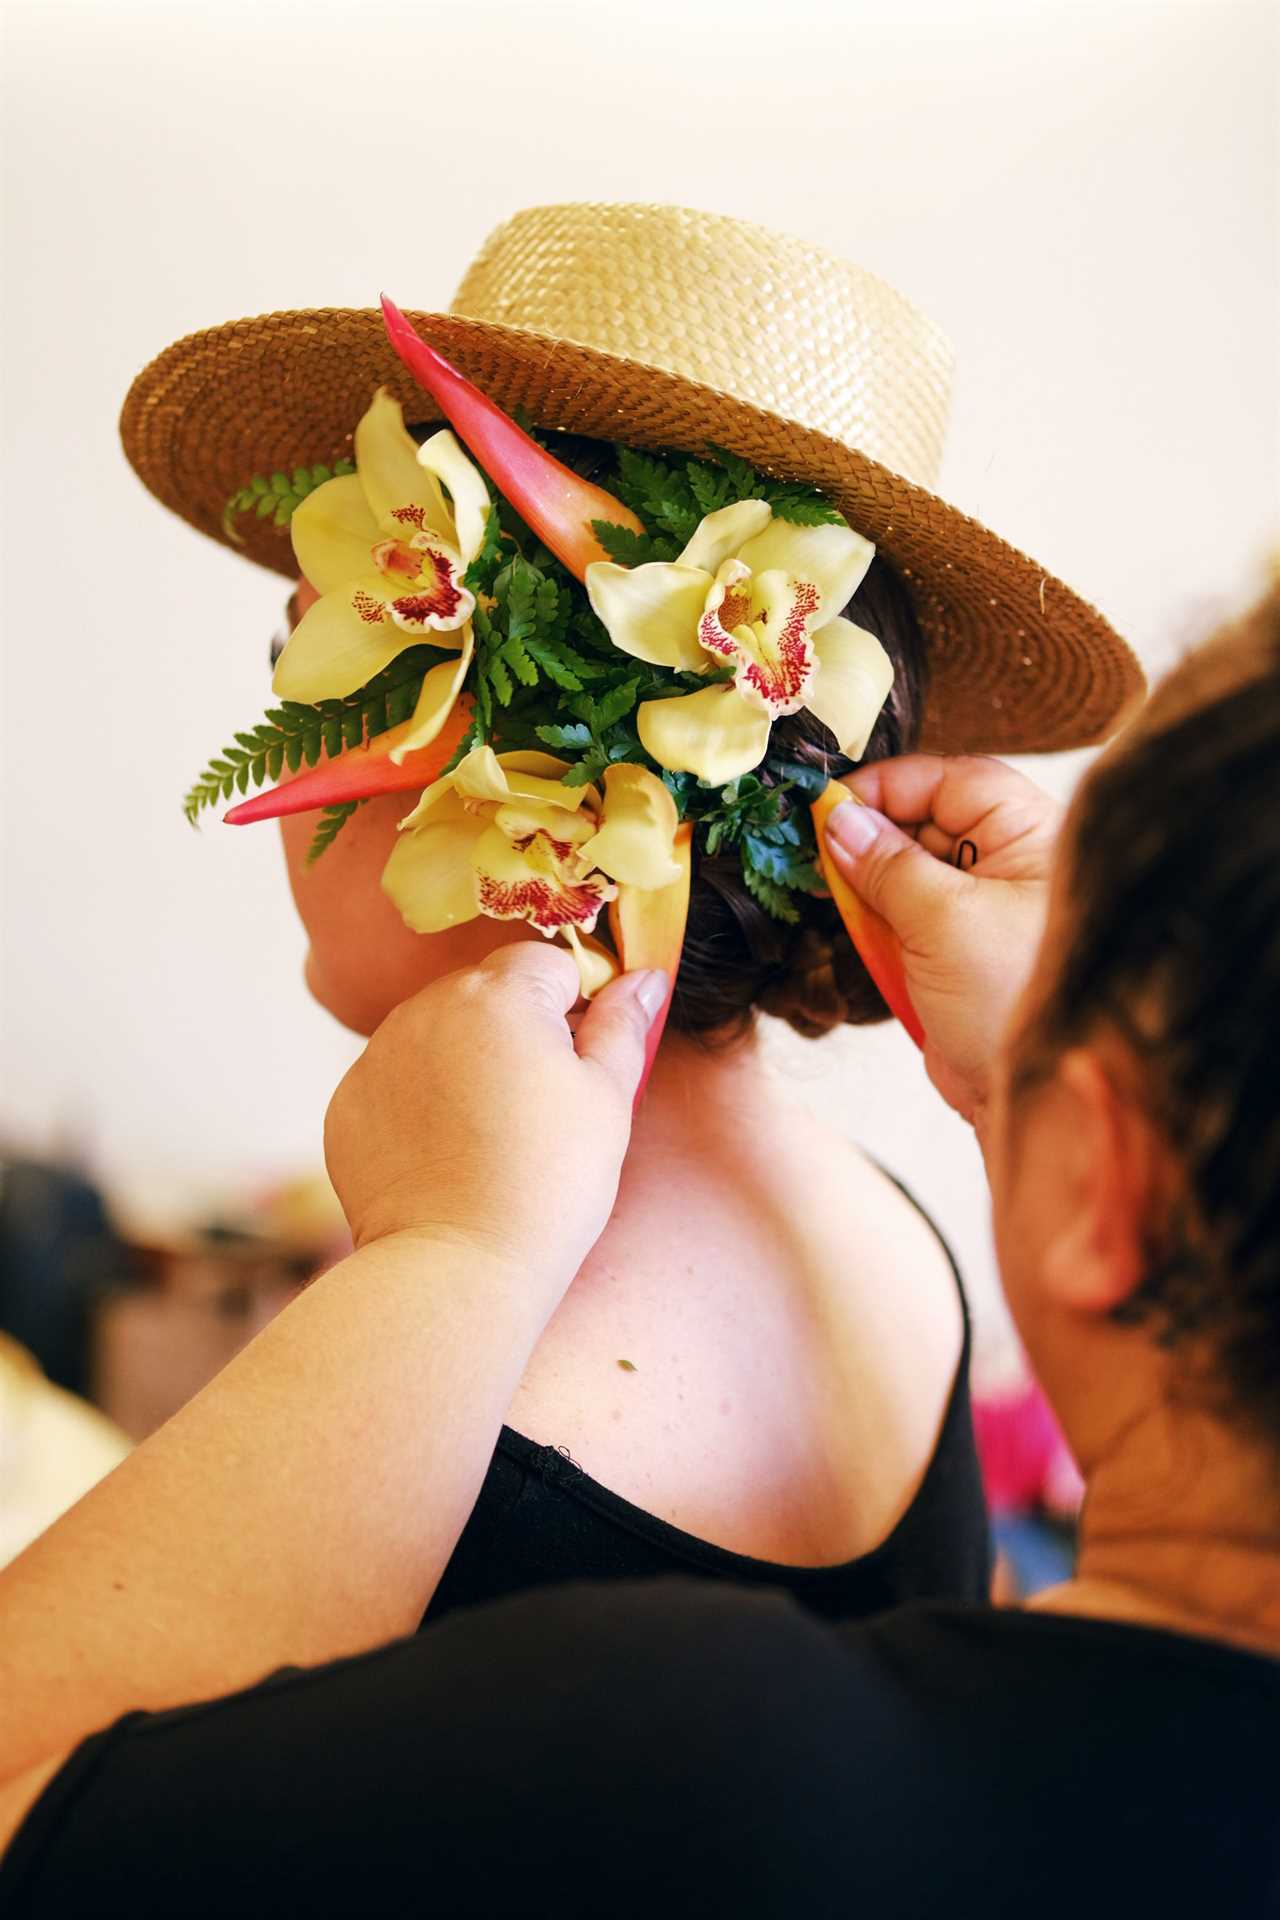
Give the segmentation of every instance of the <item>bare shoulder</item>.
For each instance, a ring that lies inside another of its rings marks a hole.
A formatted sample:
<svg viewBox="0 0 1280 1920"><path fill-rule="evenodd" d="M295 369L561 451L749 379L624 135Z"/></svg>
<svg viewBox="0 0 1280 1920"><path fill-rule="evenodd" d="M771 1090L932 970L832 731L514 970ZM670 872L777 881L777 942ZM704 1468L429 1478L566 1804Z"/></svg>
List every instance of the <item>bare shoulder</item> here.
<svg viewBox="0 0 1280 1920"><path fill-rule="evenodd" d="M803 1183L803 1197L796 1216L821 1239L831 1239L840 1250L839 1272L842 1286L896 1276L897 1298L935 1306L943 1324L963 1325L956 1275L939 1226L896 1180L852 1140L804 1112L793 1110L779 1136L797 1182Z"/></svg>

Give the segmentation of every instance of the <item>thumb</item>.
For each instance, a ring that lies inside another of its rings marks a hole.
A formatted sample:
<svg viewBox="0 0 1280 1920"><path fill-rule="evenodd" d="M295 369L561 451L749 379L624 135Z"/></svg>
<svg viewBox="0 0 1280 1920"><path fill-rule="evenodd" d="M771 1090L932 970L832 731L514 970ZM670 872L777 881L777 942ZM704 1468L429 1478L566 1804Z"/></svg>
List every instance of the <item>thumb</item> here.
<svg viewBox="0 0 1280 1920"><path fill-rule="evenodd" d="M614 1084L620 1094L628 1100L635 1098L648 1061L650 1036L668 1004L671 982L661 970L646 970L621 975L594 997L576 1030L575 1044L579 1057L592 1060Z"/></svg>
<svg viewBox="0 0 1280 1920"><path fill-rule="evenodd" d="M826 824L826 844L838 871L855 893L887 922L902 942L927 947L940 919L951 909L965 877L927 852L883 814L857 801L833 807Z"/></svg>

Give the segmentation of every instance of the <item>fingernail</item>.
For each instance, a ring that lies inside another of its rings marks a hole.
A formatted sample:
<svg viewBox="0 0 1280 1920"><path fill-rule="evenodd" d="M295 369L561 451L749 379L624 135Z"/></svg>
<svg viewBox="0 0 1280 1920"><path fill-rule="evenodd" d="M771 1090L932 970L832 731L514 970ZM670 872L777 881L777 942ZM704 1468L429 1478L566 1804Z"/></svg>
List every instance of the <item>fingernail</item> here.
<svg viewBox="0 0 1280 1920"><path fill-rule="evenodd" d="M644 1014L647 1023L651 1024L659 1015L667 1002L670 986L668 975L663 970L647 970L635 976L634 995Z"/></svg>
<svg viewBox="0 0 1280 1920"><path fill-rule="evenodd" d="M829 816L826 827L827 838L837 848L855 857L865 852L872 844L877 836L878 824L877 817L872 810L859 803L851 802L836 806Z"/></svg>

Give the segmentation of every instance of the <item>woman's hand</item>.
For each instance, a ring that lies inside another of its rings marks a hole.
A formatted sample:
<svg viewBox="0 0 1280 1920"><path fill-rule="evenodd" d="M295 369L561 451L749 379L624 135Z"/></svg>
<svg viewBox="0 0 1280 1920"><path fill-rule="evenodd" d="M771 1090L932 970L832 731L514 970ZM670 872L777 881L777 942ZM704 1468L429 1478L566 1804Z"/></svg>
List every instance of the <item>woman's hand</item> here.
<svg viewBox="0 0 1280 1920"><path fill-rule="evenodd" d="M874 763L849 776L845 783L864 805L835 807L827 827L827 846L841 874L862 899L888 922L900 940L908 991L925 1030L927 1071L946 1101L981 1130L994 1059L1013 1005L1030 971L1045 923L1050 867L1062 810L1039 787L996 759L915 755Z"/></svg>
<svg viewBox="0 0 1280 1920"><path fill-rule="evenodd" d="M574 1038L565 1019L579 988L569 954L529 940L495 952L478 967L436 982L388 1017L336 1094L328 1115L328 1163L359 1248L308 1286L214 1380L0 1574L0 1843L59 1759L90 1731L135 1708L157 1710L234 1691L285 1663L312 1666L414 1632L477 1496L506 1411L544 1325L605 1222L615 1193L652 1014L666 999L665 975L634 973L614 983L589 1009Z"/></svg>
<svg viewBox="0 0 1280 1920"><path fill-rule="evenodd" d="M653 971L622 976L595 998L573 1034L566 1018L578 995L578 970L567 951L532 939L496 950L479 965L433 983L390 1013L337 1090L326 1115L326 1163L358 1248L398 1233L464 1241L532 1275L553 1272L570 1279L608 1221L630 1132L631 1113L650 1023L666 1000L666 976Z"/></svg>

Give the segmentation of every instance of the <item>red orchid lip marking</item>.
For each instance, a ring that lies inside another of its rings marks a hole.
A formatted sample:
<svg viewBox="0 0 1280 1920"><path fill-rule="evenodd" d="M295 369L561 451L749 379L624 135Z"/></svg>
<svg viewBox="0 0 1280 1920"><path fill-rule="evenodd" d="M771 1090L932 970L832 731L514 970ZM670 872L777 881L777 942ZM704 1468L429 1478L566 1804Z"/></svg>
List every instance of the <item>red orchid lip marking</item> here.
<svg viewBox="0 0 1280 1920"><path fill-rule="evenodd" d="M501 919L527 919L539 932L552 933L570 924L590 933L606 898L594 879L558 886L549 878L533 877L523 881L501 882L481 873L478 877L478 895L482 911L491 917Z"/></svg>
<svg viewBox="0 0 1280 1920"><path fill-rule="evenodd" d="M749 595L737 590L727 594L719 607L702 614L697 636L704 649L737 665L738 675L776 715L796 711L801 704L812 674L815 648L807 623L821 603L818 588L808 581L795 581L792 603L779 635L772 641L773 659L761 660L752 655L735 639L733 629L754 624L754 607Z"/></svg>
<svg viewBox="0 0 1280 1920"><path fill-rule="evenodd" d="M588 565L611 558L592 531L592 521L603 521L643 534L645 526L633 512L605 490L583 479L548 453L420 336L394 303L385 294L380 298L384 322L392 347L418 383L429 393L486 473L544 543L581 583Z"/></svg>

